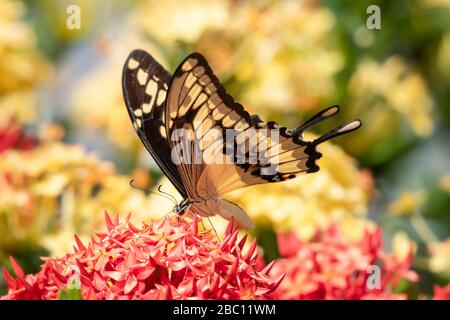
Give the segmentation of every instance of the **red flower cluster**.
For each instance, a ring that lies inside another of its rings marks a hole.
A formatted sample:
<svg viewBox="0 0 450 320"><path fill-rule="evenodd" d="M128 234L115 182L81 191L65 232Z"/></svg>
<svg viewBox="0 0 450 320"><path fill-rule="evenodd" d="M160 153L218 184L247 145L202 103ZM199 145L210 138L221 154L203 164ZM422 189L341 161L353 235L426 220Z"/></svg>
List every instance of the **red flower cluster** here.
<svg viewBox="0 0 450 320"><path fill-rule="evenodd" d="M128 221L120 223L117 217L113 222L105 213L108 232L100 233L86 246L76 237L77 245L72 253L58 259L46 259L41 271L34 275L25 275L18 265L12 260L12 266L17 277L15 280L4 268L3 272L9 288L8 294L2 299L57 299L61 290L78 283L83 299L260 299L271 298L270 294L278 287L284 276L280 275L276 279L268 276L273 263L260 270L257 266L256 240L247 251L243 252L246 236L238 241L238 232L229 225L224 240L220 243L208 232L198 231L198 217L181 219L174 217L151 223L139 229Z"/></svg>
<svg viewBox="0 0 450 320"><path fill-rule="evenodd" d="M12 149L19 149L26 150L30 149L34 146L35 142L33 139L28 137L24 135L22 129L18 126L12 123L5 128L0 128L0 154L7 150Z"/></svg>
<svg viewBox="0 0 450 320"><path fill-rule="evenodd" d="M274 293L275 298L280 299L403 299L407 296L393 293L393 290L401 279L407 279L411 281L417 281L418 277L413 271L409 270L412 258L412 253L403 261L399 261L392 255L387 254L382 250L381 232L379 228L372 232L367 231L361 241L354 243L344 243L337 229L333 226L317 235L312 243L305 243L298 240L294 234L282 235L278 236L279 251L283 258L279 260L270 273L273 277L286 273L284 281Z"/></svg>
<svg viewBox="0 0 450 320"><path fill-rule="evenodd" d="M433 300L450 300L450 284L447 285L443 287L441 287L437 285L434 286L434 293Z"/></svg>

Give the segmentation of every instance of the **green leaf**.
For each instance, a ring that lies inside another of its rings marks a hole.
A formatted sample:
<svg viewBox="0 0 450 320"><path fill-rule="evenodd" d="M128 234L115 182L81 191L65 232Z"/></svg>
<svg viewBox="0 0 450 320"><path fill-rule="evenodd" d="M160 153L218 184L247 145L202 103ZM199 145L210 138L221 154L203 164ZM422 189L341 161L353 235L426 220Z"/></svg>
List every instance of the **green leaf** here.
<svg viewBox="0 0 450 320"><path fill-rule="evenodd" d="M268 224L257 224L253 232L254 235L257 239L258 244L262 249L264 253L264 261L269 262L280 257L278 250L278 246L276 234L272 226Z"/></svg>
<svg viewBox="0 0 450 320"><path fill-rule="evenodd" d="M59 300L82 300L81 291L80 289L64 289L60 291L59 296Z"/></svg>

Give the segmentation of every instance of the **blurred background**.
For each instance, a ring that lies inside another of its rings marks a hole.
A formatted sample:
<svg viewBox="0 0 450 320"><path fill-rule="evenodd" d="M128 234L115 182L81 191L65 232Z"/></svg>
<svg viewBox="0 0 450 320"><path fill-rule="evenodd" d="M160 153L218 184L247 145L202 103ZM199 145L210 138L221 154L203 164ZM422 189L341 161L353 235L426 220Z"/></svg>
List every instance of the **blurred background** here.
<svg viewBox="0 0 450 320"><path fill-rule="evenodd" d="M311 135L322 133L344 121L359 117L365 125L356 132L321 146L320 172L275 185L253 187L230 194L230 199L241 204L258 225L252 234L257 236L267 261L277 257L276 232L293 231L300 239L308 241L320 230L336 224L349 241L361 238L365 229L381 226L385 248L400 258L413 249L413 269L421 276L418 283L406 283L402 289L413 298L430 295L435 284L447 285L450 278L450 0L350 1L253 1L59 0L26 1L0 0L0 264L9 268L8 256L15 256L27 273L39 270L40 256L59 256L71 250L75 233L85 240L103 228L103 211L126 216L130 211L134 220L143 221L163 216L172 208L169 200L129 187L129 181L134 178L138 186L149 189L162 184L165 191L176 193L155 165L134 132L126 111L121 92L121 70L127 56L135 47L147 50L172 73L188 52L199 51L205 56L230 94L251 112L289 127L293 127L321 109L338 103L342 110L338 117L318 126ZM381 29L370 30L365 23L371 14L365 11L374 4L380 7ZM219 230L225 224L219 218L213 221ZM0 275L0 295L6 291ZM80 28L73 25L78 11Z"/></svg>

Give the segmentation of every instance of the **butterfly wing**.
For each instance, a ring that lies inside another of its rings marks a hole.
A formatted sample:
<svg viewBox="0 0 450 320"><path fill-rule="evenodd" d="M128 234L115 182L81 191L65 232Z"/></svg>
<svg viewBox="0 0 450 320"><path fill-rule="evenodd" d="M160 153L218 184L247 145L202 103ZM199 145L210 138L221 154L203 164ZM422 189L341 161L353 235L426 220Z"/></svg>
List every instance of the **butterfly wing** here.
<svg viewBox="0 0 450 320"><path fill-rule="evenodd" d="M322 156L316 149L317 145L336 136L355 130L362 124L358 119L340 126L313 141L303 141L302 134L305 129L337 113L339 108L334 106L324 110L296 129L289 130L273 122L264 123L258 116L251 116L226 92L202 55L194 52L184 60L174 73L168 93L165 124L170 146L180 155L176 163L190 199L208 199L219 196L236 189L256 184L282 181L293 178L300 173L309 173L320 170L315 161ZM251 151L256 149L265 156L265 161L252 161ZM233 140L232 146L228 144L227 129L232 129L239 133ZM174 140L180 142L176 133L180 129L185 130L183 143L175 143ZM219 157L223 161L205 161L205 154L208 159ZM268 130L277 135L278 139L272 139L271 135L267 134ZM249 146L248 140L256 136L256 142ZM190 150L188 154L176 151L177 149ZM200 161L196 161L197 151L201 154ZM187 162L185 156L189 158Z"/></svg>
<svg viewBox="0 0 450 320"><path fill-rule="evenodd" d="M166 97L168 88L171 78L171 74L162 67L151 55L144 51L140 50L134 50L129 56L126 61L123 70L122 86L124 98L130 118L139 137L160 168L173 184L182 196L186 198L186 192L180 176L176 167L171 160L171 151L167 138L164 112L166 104Z"/></svg>
<svg viewBox="0 0 450 320"><path fill-rule="evenodd" d="M222 150L223 144L219 140L224 137L226 128L239 128L244 129L249 127L252 120L250 116L241 105L235 102L224 90L203 57L197 53L193 53L182 62L175 72L168 92L166 114L166 127L170 143L175 155L179 155L177 165L188 195L191 199L208 198L208 190L204 190L199 194L197 187L201 176L208 165L202 156L209 151L213 155L218 149ZM184 140L182 144L180 136L176 133L184 129ZM181 149L189 151L182 154ZM200 159L196 158L200 154Z"/></svg>

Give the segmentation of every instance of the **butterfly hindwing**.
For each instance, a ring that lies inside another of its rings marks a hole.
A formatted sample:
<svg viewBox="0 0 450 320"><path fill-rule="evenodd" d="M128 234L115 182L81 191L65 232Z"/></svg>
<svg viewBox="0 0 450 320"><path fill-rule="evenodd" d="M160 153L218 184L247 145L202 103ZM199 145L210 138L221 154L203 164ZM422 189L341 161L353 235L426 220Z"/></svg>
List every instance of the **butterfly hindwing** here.
<svg viewBox="0 0 450 320"><path fill-rule="evenodd" d="M124 97L128 112L134 127L141 140L158 165L164 173L174 185L183 197L187 195L180 176L176 167L171 160L171 150L167 139L166 128L164 123L165 117L164 113L168 88L172 76L149 54L142 50L134 50L127 59L124 66L122 84Z"/></svg>

